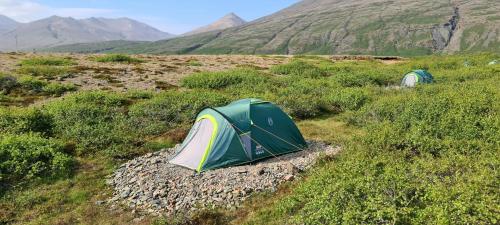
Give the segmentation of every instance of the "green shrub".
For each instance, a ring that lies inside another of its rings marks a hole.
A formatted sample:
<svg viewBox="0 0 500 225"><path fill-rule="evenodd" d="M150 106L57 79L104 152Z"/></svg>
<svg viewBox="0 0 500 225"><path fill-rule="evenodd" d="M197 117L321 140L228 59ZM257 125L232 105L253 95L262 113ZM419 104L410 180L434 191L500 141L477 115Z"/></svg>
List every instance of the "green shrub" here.
<svg viewBox="0 0 500 225"><path fill-rule="evenodd" d="M138 90L129 90L125 95L126 97L132 100L150 99L154 96L154 93L152 91Z"/></svg>
<svg viewBox="0 0 500 225"><path fill-rule="evenodd" d="M121 54L111 54L109 55L99 56L94 58L94 61L99 62L105 63L109 62L124 63L139 63L143 62L143 60L135 58L132 57L127 55Z"/></svg>
<svg viewBox="0 0 500 225"><path fill-rule="evenodd" d="M9 93L15 88L18 86L18 83L16 78L15 77L6 75L0 74L0 93L8 94Z"/></svg>
<svg viewBox="0 0 500 225"><path fill-rule="evenodd" d="M316 78L323 77L328 75L328 72L310 63L306 62L302 60L294 60L290 62L290 63L278 65L271 67L270 70L273 73L281 75L290 75L302 77Z"/></svg>
<svg viewBox="0 0 500 225"><path fill-rule="evenodd" d="M404 156L394 153L381 152L377 149L365 152L366 146L359 146L353 148L345 149L343 154L331 163L326 164L318 168L304 181L295 186L293 193L283 197L279 202L253 214L250 224L371 224L375 223L380 224L394 223L400 224L494 224L498 219L495 203L495 189L498 185L494 169L500 163L491 153L472 158L465 156L452 156L446 159L435 159L425 156L412 161L406 161ZM373 154L368 152L380 152Z"/></svg>
<svg viewBox="0 0 500 225"><path fill-rule="evenodd" d="M83 92L68 96L64 100L52 102L45 107L49 114L53 116L54 120L54 135L67 142L75 143L78 155L88 155L104 153L106 155L114 157L127 157L134 154L135 149L129 146L134 139L134 133L128 129L124 112L128 103L127 99L119 95L105 92Z"/></svg>
<svg viewBox="0 0 500 225"><path fill-rule="evenodd" d="M368 99L368 95L365 89L361 88L335 88L330 94L324 97L325 104L328 105L325 107L331 107L329 111L338 112L343 112L349 110L357 110L365 104Z"/></svg>
<svg viewBox="0 0 500 225"><path fill-rule="evenodd" d="M77 90L76 86L72 84L66 84L54 83L50 83L48 84L42 88L42 91L47 94L55 96L60 96L65 93L68 92Z"/></svg>
<svg viewBox="0 0 500 225"><path fill-rule="evenodd" d="M357 121L353 125L362 128L365 134L346 144L341 155L310 170L306 179L294 185L291 191L271 205L263 207L252 214L246 224L468 224L497 224L500 218L497 212L498 167L500 163L499 153L500 127L500 95L497 83L498 71L479 66L464 68L460 63L464 61L460 56L433 56L414 60L387 68L375 64L373 68L361 68L349 63L337 63L329 68L332 74L328 81L335 89L324 97L325 104L351 110L348 120ZM419 69L426 66L432 69L438 83L405 90L389 89L370 85L390 84L400 78L395 76L408 71L414 66ZM488 61L479 57L474 57L470 61ZM369 79L358 77L364 73ZM355 88L337 88L340 86Z"/></svg>
<svg viewBox="0 0 500 225"><path fill-rule="evenodd" d="M230 86L239 84L252 86L253 85L257 85L260 83L266 82L269 78L265 75L261 75L258 71L251 69L237 69L228 71L220 72L202 72L191 75L182 79L181 84L183 87L192 88L220 89Z"/></svg>
<svg viewBox="0 0 500 225"><path fill-rule="evenodd" d="M52 134L53 124L53 119L50 115L43 111L39 109L33 108L4 108L0 108L0 133L4 134L5 133L15 134L32 133L32 132L39 133L45 136L49 136Z"/></svg>
<svg viewBox="0 0 500 225"><path fill-rule="evenodd" d="M323 93L327 93L330 87L325 82L318 80L304 80L294 81L291 79L289 84L285 87L281 88L276 94L274 102L284 108L285 111L295 118L303 119L312 118L323 114L328 111L322 98Z"/></svg>
<svg viewBox="0 0 500 225"><path fill-rule="evenodd" d="M71 72L70 68L66 66L52 66L40 65L38 66L23 66L21 67L16 71L20 74L29 75L37 77L42 77L46 79L53 79L57 77L64 76L69 73Z"/></svg>
<svg viewBox="0 0 500 225"><path fill-rule="evenodd" d="M204 65L200 62L196 60L189 60L187 64L190 66L202 66Z"/></svg>
<svg viewBox="0 0 500 225"><path fill-rule="evenodd" d="M33 94L45 94L55 96L59 96L65 93L70 91L74 91L77 89L75 85L71 84L52 83L29 76L26 75L19 78L16 85L18 92L26 95Z"/></svg>
<svg viewBox="0 0 500 225"><path fill-rule="evenodd" d="M500 119L496 116L495 105L499 97L494 91L494 87L482 85L478 87L477 83L455 85L451 87L438 85L419 88L415 91L391 98L386 98L364 108L365 119L375 124L373 129L380 129L386 131L374 136L369 136L368 140L372 145L389 150L407 150L413 154L425 152L439 155L446 151L459 151L463 153L472 153L480 151L481 149L494 148L496 140L500 140L500 136L496 131ZM387 121L391 123L380 123Z"/></svg>
<svg viewBox="0 0 500 225"><path fill-rule="evenodd" d="M169 140L165 140L167 141L151 141L144 144L144 148L145 148L152 151L159 151L166 148L171 148L175 146L175 145L176 144Z"/></svg>
<svg viewBox="0 0 500 225"><path fill-rule="evenodd" d="M72 60L67 58L51 57L35 57L37 58L33 58L22 60L20 64L20 65L24 67L25 66L69 66L77 64Z"/></svg>
<svg viewBox="0 0 500 225"><path fill-rule="evenodd" d="M331 76L331 80L339 84L344 87L362 87L372 85L384 86L392 84L397 84L401 80L397 79L393 79L391 75L386 73L389 71L365 71L361 72L353 72L335 73ZM403 75L400 75L402 79Z"/></svg>
<svg viewBox="0 0 500 225"><path fill-rule="evenodd" d="M191 123L197 115L197 113L206 107L220 106L229 103L230 99L220 93L208 91L196 90L190 91L168 91L160 94L151 99L131 106L129 112L130 120L130 124L136 132L145 135L154 135L162 133L172 128L182 124Z"/></svg>
<svg viewBox="0 0 500 225"><path fill-rule="evenodd" d="M403 69L393 67L389 67L377 61L348 61L342 62L329 63L323 63L319 66L331 74L328 80L344 87L360 87L372 85L383 86L399 84L405 73L409 71L407 68Z"/></svg>
<svg viewBox="0 0 500 225"><path fill-rule="evenodd" d="M22 88L28 91L37 92L42 92L44 88L48 83L48 82L41 80L31 76L21 76L23 77L19 78L19 83Z"/></svg>
<svg viewBox="0 0 500 225"><path fill-rule="evenodd" d="M16 183L37 178L45 179L55 177L64 177L70 174L73 161L69 155L65 154L63 145L58 142L51 139L46 139L34 134L8 135L0 135L0 179L1 187L6 188L3 184L10 183Z"/></svg>
<svg viewBox="0 0 500 225"><path fill-rule="evenodd" d="M383 91L373 102L365 103L358 116L366 134L355 138L344 146L342 153L331 161L327 161L310 171L306 179L294 185L290 192L272 204L254 212L247 222L249 224L374 224L496 224L500 219L497 212L499 165L500 118L498 114L500 108L499 93L494 79L457 83L428 85L409 90L399 90Z"/></svg>

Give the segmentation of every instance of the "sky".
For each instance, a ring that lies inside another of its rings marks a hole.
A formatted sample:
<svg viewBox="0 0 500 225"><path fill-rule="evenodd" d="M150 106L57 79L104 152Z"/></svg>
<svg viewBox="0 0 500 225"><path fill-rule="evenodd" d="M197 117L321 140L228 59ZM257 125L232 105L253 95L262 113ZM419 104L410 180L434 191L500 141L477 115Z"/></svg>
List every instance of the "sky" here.
<svg viewBox="0 0 500 225"><path fill-rule="evenodd" d="M0 0L0 15L4 15L21 22L28 22L54 15L77 18L100 17L114 18L121 17L128 17L146 23L164 31L176 34L181 34L196 28L210 23L229 13L234 12L245 20L250 21L268 15L293 4L300 0L162 0L57 0Z"/></svg>

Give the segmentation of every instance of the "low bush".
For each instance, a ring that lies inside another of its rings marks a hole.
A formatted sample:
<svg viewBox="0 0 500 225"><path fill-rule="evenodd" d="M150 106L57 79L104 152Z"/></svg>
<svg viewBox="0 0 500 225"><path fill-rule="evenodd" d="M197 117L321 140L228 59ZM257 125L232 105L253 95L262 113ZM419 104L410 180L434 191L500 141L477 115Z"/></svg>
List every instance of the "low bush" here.
<svg viewBox="0 0 500 225"><path fill-rule="evenodd" d="M139 90L129 90L129 91L125 93L125 97L130 99L133 100L151 99L154 95L155 94L151 91Z"/></svg>
<svg viewBox="0 0 500 225"><path fill-rule="evenodd" d="M56 177L63 177L68 176L71 172L73 161L72 157L64 153L64 146L57 141L50 139L46 139L37 135L29 134L16 135L4 134L0 136L0 188L6 189L6 184L32 180L36 178L44 179Z"/></svg>
<svg viewBox="0 0 500 225"><path fill-rule="evenodd" d="M270 71L275 74L284 75L289 75L301 77L317 78L327 76L329 75L328 72L310 63L306 62L302 60L294 60L289 63L285 64L277 65L270 68Z"/></svg>
<svg viewBox="0 0 500 225"><path fill-rule="evenodd" d="M35 57L37 58L33 58L22 60L20 64L20 65L24 67L25 66L69 66L77 64L72 60L68 58L52 57Z"/></svg>
<svg viewBox="0 0 500 225"><path fill-rule="evenodd" d="M499 100L500 96L493 78L489 80L468 81L461 83L425 85L409 90L385 91L372 102L366 103L357 115L360 125L366 134L355 138L345 146L341 155L309 171L308 178L294 185L291 192L281 198L274 204L267 206L253 213L247 224L369 224L373 223L416 224L496 224L500 219L497 212L498 188L499 147L500 133Z"/></svg>
<svg viewBox="0 0 500 225"><path fill-rule="evenodd" d="M330 94L326 95L324 99L326 107L330 108L330 111L340 113L338 112L343 112L349 110L357 110L363 106L367 102L368 98L368 94L366 90L362 88L333 88Z"/></svg>
<svg viewBox="0 0 500 225"><path fill-rule="evenodd" d="M293 193L283 197L279 202L254 213L248 224L369 224L376 223L385 224L389 223L402 224L439 224L443 223L458 224L494 224L498 219L496 212L495 187L499 185L495 180L498 173L493 170L500 162L490 154L470 157L459 155L451 156L445 159L436 159L426 156L410 161L405 160L405 157L397 153L380 152L380 149L369 149L372 151L364 151L368 146L359 146L353 148L345 149L343 154L332 162L315 169L309 178L293 188Z"/></svg>
<svg viewBox="0 0 500 225"><path fill-rule="evenodd" d="M40 65L36 65L34 66L23 66L21 67L16 71L20 74L29 75L37 77L42 77L46 79L53 79L57 77L65 76L72 71L71 70L70 68L66 66L52 66Z"/></svg>
<svg viewBox="0 0 500 225"><path fill-rule="evenodd" d="M33 92L42 92L43 88L47 85L48 85L48 82L41 80L31 76L23 76L19 78L19 83L21 87L25 90Z"/></svg>
<svg viewBox="0 0 500 225"><path fill-rule="evenodd" d="M0 93L8 94L11 91L18 86L18 83L16 78L15 77L2 74L0 74Z"/></svg>
<svg viewBox="0 0 500 225"><path fill-rule="evenodd" d="M266 82L269 78L266 76L261 74L257 71L252 69L237 69L228 71L220 72L202 72L191 75L182 79L181 83L183 87L192 88L220 89L239 84L251 86L256 85L260 83Z"/></svg>
<svg viewBox="0 0 500 225"><path fill-rule="evenodd" d="M156 135L167 131L167 130L180 125L192 122L200 111L204 108L210 106L219 106L224 105L230 102L230 99L224 95L216 92L197 90L193 90L191 91L185 91L181 92L177 91L168 91L160 94L151 99L134 105L130 107L129 115L130 117L130 126L138 133L145 135Z"/></svg>
<svg viewBox="0 0 500 225"><path fill-rule="evenodd" d="M76 91L77 89L75 85L71 84L70 84L51 83L50 83L45 86L42 89L43 92L49 95L56 96L60 96L67 92Z"/></svg>
<svg viewBox="0 0 500 225"><path fill-rule="evenodd" d="M170 148L174 147L176 143L175 143L170 140L163 140L159 141L151 141L144 144L144 148L151 151L158 151L166 148Z"/></svg>
<svg viewBox="0 0 500 225"><path fill-rule="evenodd" d="M390 76L392 75L387 73L390 71L372 71L368 72L364 71L365 72L351 72L335 73L330 77L331 81L335 82L344 87L362 87L371 85L386 86L392 84L398 84L400 80L399 77L401 77L404 75ZM394 77L398 77L397 79L392 78Z"/></svg>
<svg viewBox="0 0 500 225"><path fill-rule="evenodd" d="M4 134L8 133L11 134L38 133L47 137L52 134L53 124L53 119L50 115L43 111L39 109L35 108L22 109L18 108L0 108L0 133Z"/></svg>
<svg viewBox="0 0 500 225"><path fill-rule="evenodd" d="M128 104L128 100L120 95L97 91L98 92L84 92L68 96L63 100L49 103L45 107L48 113L54 117L54 135L67 142L75 143L76 147L76 151L78 155L104 154L113 157L126 157L134 154L135 148L130 148L131 141L133 142L135 133L129 130L126 121L126 116L124 113Z"/></svg>
<svg viewBox="0 0 500 225"><path fill-rule="evenodd" d="M19 78L19 85L22 89L20 91L29 93L33 94L33 93L49 95L56 96L60 96L65 93L77 90L76 86L72 84L52 83L42 80L36 78L31 76L23 76Z"/></svg>
<svg viewBox="0 0 500 225"><path fill-rule="evenodd" d="M276 95L273 100L277 104L284 108L285 111L293 117L300 119L312 118L320 115L328 111L322 98L323 93L327 93L330 88L326 83L320 80L306 80L294 81L291 79L289 84L285 87L277 91Z"/></svg>
<svg viewBox="0 0 500 225"><path fill-rule="evenodd" d="M373 146L389 150L403 150L413 154L430 153L437 156L447 151L459 151L464 154L469 154L495 147L496 140L500 140L500 135L496 131L500 120L495 111L498 107L499 96L495 92L492 86L472 82L468 84L459 84L451 86L436 85L421 87L414 91L390 98L384 98L362 110L368 124L374 124L372 128L381 130L385 132L375 133L366 139Z"/></svg>
<svg viewBox="0 0 500 225"><path fill-rule="evenodd" d="M201 66L204 65L200 62L196 60L189 60L187 64L190 66Z"/></svg>
<svg viewBox="0 0 500 225"><path fill-rule="evenodd" d="M108 55L100 56L94 58L93 60L97 62L101 62L104 63L108 62L125 63L139 63L143 62L143 60L135 58L132 57L127 55L121 54L112 54Z"/></svg>

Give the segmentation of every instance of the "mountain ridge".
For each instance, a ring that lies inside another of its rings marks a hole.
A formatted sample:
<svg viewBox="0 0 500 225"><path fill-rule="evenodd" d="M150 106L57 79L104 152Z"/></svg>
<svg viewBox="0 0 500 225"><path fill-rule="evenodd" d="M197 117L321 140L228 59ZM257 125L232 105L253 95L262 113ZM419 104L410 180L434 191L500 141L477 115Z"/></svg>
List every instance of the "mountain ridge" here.
<svg viewBox="0 0 500 225"><path fill-rule="evenodd" d="M6 32L10 31L14 29L22 23L20 23L6 16L0 14L0 34L2 34Z"/></svg>
<svg viewBox="0 0 500 225"><path fill-rule="evenodd" d="M84 19L77 19L70 17L50 16L52 17L45 18L31 22L18 25L15 29L5 32L0 35L0 50L6 51L13 50L28 50L44 48L68 44L85 43L119 40L136 41L153 41L171 38L173 35L159 30L141 22L125 17L113 19L105 18L97 18L93 17ZM16 37L18 46L16 49Z"/></svg>
<svg viewBox="0 0 500 225"><path fill-rule="evenodd" d="M234 13L229 13L216 21L210 24L197 28L196 29L186 33L182 36L187 36L202 33L206 33L206 32L222 30L234 27L240 26L246 23L248 23L240 17Z"/></svg>
<svg viewBox="0 0 500 225"><path fill-rule="evenodd" d="M436 1L426 0L402 0L397 2L390 0L365 0L357 1L335 0L304 0L275 13L234 28L230 28L220 31L203 33L134 46L117 48L112 51L130 53L181 54L350 54L395 55L409 56L414 55L424 55L443 52L450 53L457 52L500 51L500 2L484 0L440 0Z"/></svg>

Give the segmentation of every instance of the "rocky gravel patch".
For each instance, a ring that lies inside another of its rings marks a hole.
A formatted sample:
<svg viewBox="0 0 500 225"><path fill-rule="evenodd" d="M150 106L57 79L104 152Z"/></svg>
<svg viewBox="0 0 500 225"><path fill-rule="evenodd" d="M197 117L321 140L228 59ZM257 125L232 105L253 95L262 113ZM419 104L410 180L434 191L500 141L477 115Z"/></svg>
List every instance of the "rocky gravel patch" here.
<svg viewBox="0 0 500 225"><path fill-rule="evenodd" d="M247 165L226 168L197 173L188 169L167 163L173 155L175 148L167 149L134 159L120 166L107 181L114 189L114 196L108 202L113 204L121 202L136 210L144 211L149 213L166 215L195 210L200 208L217 206L218 207L236 208L253 193L264 191L275 191L281 183L294 180L300 171L305 170L312 166L320 155L332 155L337 153L341 148L327 145L321 142L309 142L309 148L303 151L289 154Z"/></svg>

